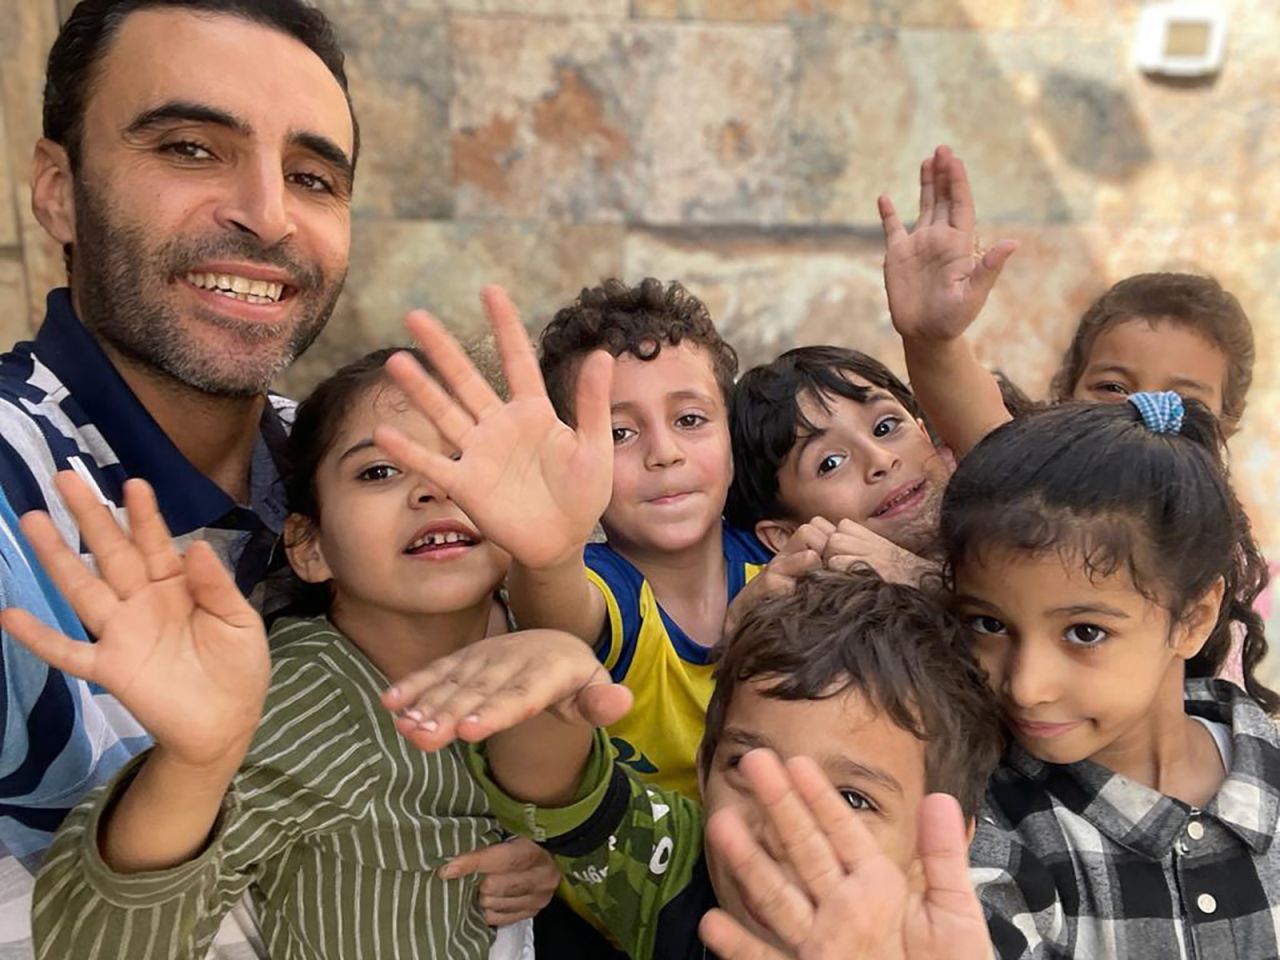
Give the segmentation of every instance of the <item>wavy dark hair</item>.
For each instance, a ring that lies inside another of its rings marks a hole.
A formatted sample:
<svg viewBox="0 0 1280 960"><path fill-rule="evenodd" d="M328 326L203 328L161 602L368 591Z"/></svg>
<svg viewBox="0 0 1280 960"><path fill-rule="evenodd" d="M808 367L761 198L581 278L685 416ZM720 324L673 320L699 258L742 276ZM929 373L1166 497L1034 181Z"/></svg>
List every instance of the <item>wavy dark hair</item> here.
<svg viewBox="0 0 1280 960"><path fill-rule="evenodd" d="M1000 723L983 673L973 657L968 629L947 610L941 599L910 586L886 582L868 567L848 572L817 570L799 578L792 593L762 600L745 612L736 630L719 649L713 689L698 763L705 777L724 731L728 707L740 683L762 681L764 696L790 701L827 699L854 690L897 725L925 743L926 789L950 793L959 801L967 817L975 816L1003 744Z"/></svg>
<svg viewBox="0 0 1280 960"><path fill-rule="evenodd" d="M646 362L657 357L664 345L676 346L685 341L706 350L727 408L738 364L736 352L719 334L704 303L675 280L666 285L654 278L646 278L633 286L613 277L595 287L584 289L575 301L557 312L541 333L539 348L540 365L550 399L560 419L574 424L574 395L578 369L582 360L594 350L605 349L616 357L626 353Z"/></svg>
<svg viewBox="0 0 1280 960"><path fill-rule="evenodd" d="M955 568L994 547L1037 553L1053 551L1081 560L1091 577L1105 577L1126 570L1138 590L1179 618L1221 578L1225 594L1217 620L1205 645L1187 664L1187 677L1214 677L1221 671L1233 644L1232 625L1239 623L1244 632L1242 658L1246 691L1271 714L1280 706L1280 697L1257 679L1256 670L1267 650L1262 621L1253 604L1268 581L1267 566L1253 538L1249 521L1229 483L1219 422L1203 404L1188 399L1180 433L1158 435L1147 428L1134 404L1068 403L1033 411L991 433L961 462L946 491L941 512L941 531L948 579L953 583Z"/></svg>

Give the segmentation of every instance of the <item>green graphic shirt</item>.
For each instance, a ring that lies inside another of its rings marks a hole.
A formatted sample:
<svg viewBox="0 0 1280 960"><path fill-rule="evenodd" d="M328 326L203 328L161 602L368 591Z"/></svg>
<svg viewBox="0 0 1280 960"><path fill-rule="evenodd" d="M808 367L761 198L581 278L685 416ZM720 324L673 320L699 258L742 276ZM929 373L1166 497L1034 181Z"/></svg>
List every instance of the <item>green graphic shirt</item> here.
<svg viewBox="0 0 1280 960"><path fill-rule="evenodd" d="M482 744L473 747L470 757L474 776L487 792L493 813L508 831L532 838L553 855L562 874L582 904L634 960L701 960L709 955L696 934L699 921L716 903L705 862L703 812L701 806L679 793L644 784L620 763L603 729L598 731L577 797L567 808L550 809L520 802L506 795L490 776Z"/></svg>

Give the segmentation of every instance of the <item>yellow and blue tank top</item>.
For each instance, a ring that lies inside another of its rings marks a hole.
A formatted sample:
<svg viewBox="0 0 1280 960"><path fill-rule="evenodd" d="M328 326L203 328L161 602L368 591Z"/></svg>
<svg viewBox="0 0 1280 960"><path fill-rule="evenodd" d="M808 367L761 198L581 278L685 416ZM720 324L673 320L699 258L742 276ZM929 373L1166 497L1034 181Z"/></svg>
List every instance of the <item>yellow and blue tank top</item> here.
<svg viewBox="0 0 1280 960"><path fill-rule="evenodd" d="M606 544L589 544L585 558L589 578L604 595L609 621L595 651L613 679L631 689L635 700L631 713L608 731L621 761L649 782L697 800L696 755L703 735L707 705L713 688L711 651L692 640L660 605L643 573ZM772 556L754 535L724 524L722 532L729 602Z"/></svg>

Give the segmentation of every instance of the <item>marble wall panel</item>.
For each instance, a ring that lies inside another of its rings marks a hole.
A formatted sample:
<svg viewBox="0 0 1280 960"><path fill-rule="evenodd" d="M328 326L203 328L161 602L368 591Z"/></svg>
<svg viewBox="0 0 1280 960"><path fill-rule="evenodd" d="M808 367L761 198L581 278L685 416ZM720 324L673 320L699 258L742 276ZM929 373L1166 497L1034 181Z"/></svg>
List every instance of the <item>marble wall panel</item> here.
<svg viewBox="0 0 1280 960"><path fill-rule="evenodd" d="M19 193L11 161L3 98L0 96L0 248L18 246L20 239L16 206Z"/></svg>
<svg viewBox="0 0 1280 960"><path fill-rule="evenodd" d="M869 25L937 28L1014 29L1061 23L1103 23L1112 13L1112 0L633 0L633 14L644 17L713 20L764 21L826 19Z"/></svg>
<svg viewBox="0 0 1280 960"><path fill-rule="evenodd" d="M7 350L8 345L22 339L27 339L31 331L29 323L28 298L24 268L18 250L8 252L0 251L0 341Z"/></svg>
<svg viewBox="0 0 1280 960"><path fill-rule="evenodd" d="M790 32L781 27L690 26L478 19L460 19L453 22L453 100L451 108L457 214L466 217L537 217L568 221L713 222L770 222L781 215L793 44Z"/></svg>
<svg viewBox="0 0 1280 960"><path fill-rule="evenodd" d="M557 308L571 300L583 288L622 271L622 229L609 225L567 225L462 221L360 221L355 224L347 287L324 334L283 378L283 390L300 397L333 368L374 348L405 342L402 324L405 313L412 308L427 308L456 330L468 335L479 332L485 326L478 293L489 282L506 285L531 327L538 328Z"/></svg>

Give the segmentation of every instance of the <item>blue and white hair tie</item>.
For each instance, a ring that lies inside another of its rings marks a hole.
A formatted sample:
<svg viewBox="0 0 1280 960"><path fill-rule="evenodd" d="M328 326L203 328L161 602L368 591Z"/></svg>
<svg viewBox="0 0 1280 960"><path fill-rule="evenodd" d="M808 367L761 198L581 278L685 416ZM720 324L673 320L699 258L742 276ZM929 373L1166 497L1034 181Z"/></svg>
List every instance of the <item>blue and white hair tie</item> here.
<svg viewBox="0 0 1280 960"><path fill-rule="evenodd" d="M1146 427L1152 432L1158 434L1175 434L1180 432L1184 418L1184 406L1182 398L1178 393L1171 391L1139 392L1131 394L1126 399L1138 409Z"/></svg>

